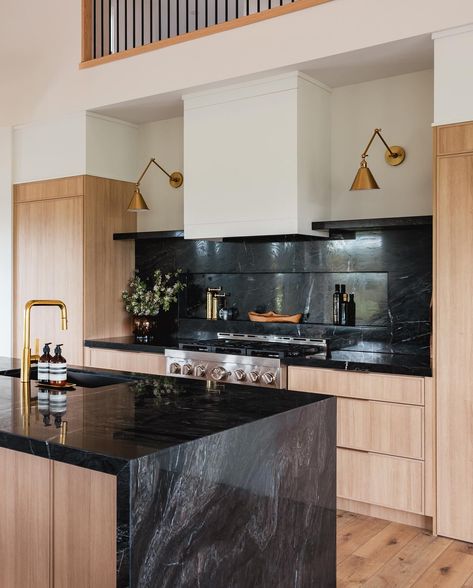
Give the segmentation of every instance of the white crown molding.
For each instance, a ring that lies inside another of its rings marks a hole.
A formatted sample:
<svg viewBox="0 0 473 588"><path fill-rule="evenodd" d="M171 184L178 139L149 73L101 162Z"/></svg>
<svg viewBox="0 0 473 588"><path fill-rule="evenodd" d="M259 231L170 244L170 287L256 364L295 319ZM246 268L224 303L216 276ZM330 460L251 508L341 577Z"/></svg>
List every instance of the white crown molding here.
<svg viewBox="0 0 473 588"><path fill-rule="evenodd" d="M473 33L473 23L461 26L443 30L436 32L432 33L432 39L434 40L447 37L470 33Z"/></svg>

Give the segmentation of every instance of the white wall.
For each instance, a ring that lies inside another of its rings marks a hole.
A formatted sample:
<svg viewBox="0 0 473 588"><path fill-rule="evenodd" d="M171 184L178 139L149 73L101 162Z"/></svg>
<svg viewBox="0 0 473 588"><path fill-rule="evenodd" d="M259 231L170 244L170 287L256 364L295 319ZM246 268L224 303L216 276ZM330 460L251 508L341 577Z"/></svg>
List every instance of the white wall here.
<svg viewBox="0 0 473 588"><path fill-rule="evenodd" d="M13 183L20 183L85 174L86 164L86 118L85 113L76 113L41 122L32 123L15 127L13 133Z"/></svg>
<svg viewBox="0 0 473 588"><path fill-rule="evenodd" d="M186 183L185 176L183 188L175 189L170 186L167 176L153 165L142 180L141 191L151 211L138 212L138 231L170 230L183 229L183 193ZM144 168L151 157L155 157L162 167L170 173L174 171L183 171L183 118L179 117L139 126L139 163L140 171Z"/></svg>
<svg viewBox="0 0 473 588"><path fill-rule="evenodd" d="M80 3L76 0L47 0L40 2L17 0L8 3L3 0L5 17L0 20L0 70L2 74L2 91L0 95L0 124L17 124L90 109L136 98L183 90L198 86L285 67L295 68L308 61L332 55L466 24L473 21L471 0L452 0L445 2L426 0L399 0L395 4L390 0L334 0L325 4L229 31L85 70L79 70L81 26Z"/></svg>
<svg viewBox="0 0 473 588"><path fill-rule="evenodd" d="M126 181L135 181L139 169L138 142L138 127L122 121L89 113L81 112L55 118L47 121L31 123L14 127L13 132L13 183L21 183L86 174Z"/></svg>
<svg viewBox="0 0 473 588"><path fill-rule="evenodd" d="M434 36L435 58L435 110L434 123L438 125L469 121L473 120L473 26L466 26L461 28L445 31Z"/></svg>
<svg viewBox="0 0 473 588"><path fill-rule="evenodd" d="M126 122L92 113L86 113L86 136L85 155L86 159L85 174L113 179L134 182L136 179L140 163L138 149L139 137L138 126Z"/></svg>
<svg viewBox="0 0 473 588"><path fill-rule="evenodd" d="M12 343L12 245L12 132L10 127L0 127L0 204L2 212L0 216L0 339L0 356L11 356Z"/></svg>
<svg viewBox="0 0 473 588"><path fill-rule="evenodd" d="M332 219L345 219L427 215L432 214L432 131L431 126L433 119L433 72L429 70L334 89L332 95ZM389 166L384 162L385 147L377 137L369 150L368 164L381 190L349 192L349 189L359 166L361 155L373 131L377 127L382 129L383 135L389 145L402 145L406 150L406 160L398 167Z"/></svg>

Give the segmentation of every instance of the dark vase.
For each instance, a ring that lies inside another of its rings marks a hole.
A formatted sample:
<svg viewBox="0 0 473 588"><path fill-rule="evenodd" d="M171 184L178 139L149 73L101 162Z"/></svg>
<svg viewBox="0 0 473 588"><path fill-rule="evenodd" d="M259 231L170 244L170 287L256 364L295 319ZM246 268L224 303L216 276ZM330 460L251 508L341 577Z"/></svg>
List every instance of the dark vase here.
<svg viewBox="0 0 473 588"><path fill-rule="evenodd" d="M156 334L157 318L156 316L134 316L133 319L133 333L135 338L135 342L145 344L153 343L155 339Z"/></svg>

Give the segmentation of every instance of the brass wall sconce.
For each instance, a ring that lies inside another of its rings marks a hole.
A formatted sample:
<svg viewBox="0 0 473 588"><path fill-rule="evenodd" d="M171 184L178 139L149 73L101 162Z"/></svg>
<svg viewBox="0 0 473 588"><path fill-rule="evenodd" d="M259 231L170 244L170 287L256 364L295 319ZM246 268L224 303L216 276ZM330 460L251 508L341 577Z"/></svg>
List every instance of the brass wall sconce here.
<svg viewBox="0 0 473 588"><path fill-rule="evenodd" d="M170 186L174 188L179 188L183 183L183 176L181 172L177 171L173 172L170 174L158 163L155 158L151 158L146 167L137 181L134 193L127 210L131 212L136 212L146 210L150 210L140 191L140 184L144 176L152 164L155 164L162 172L168 176Z"/></svg>
<svg viewBox="0 0 473 588"><path fill-rule="evenodd" d="M366 162L368 151L375 137L378 136L384 144L387 150L385 154L385 162L392 166L398 166L405 160L405 150L399 146L389 146L381 135L381 129L376 128L370 140L361 157L362 158L359 169L356 175L350 190L362 190L379 189L379 186L376 181Z"/></svg>

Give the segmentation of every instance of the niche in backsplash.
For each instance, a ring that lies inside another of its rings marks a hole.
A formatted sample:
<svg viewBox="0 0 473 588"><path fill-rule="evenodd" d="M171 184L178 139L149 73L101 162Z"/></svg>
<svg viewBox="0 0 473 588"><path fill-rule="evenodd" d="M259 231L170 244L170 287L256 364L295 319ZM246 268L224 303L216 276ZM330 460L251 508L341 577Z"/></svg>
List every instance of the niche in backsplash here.
<svg viewBox="0 0 473 588"><path fill-rule="evenodd" d="M273 311L283 314L303 313L303 323L327 325L332 323L332 296L335 284L346 284L347 292L354 292L357 305L357 326L387 326L389 322L388 307L388 273L377 272L329 273L302 272L244 273L189 274L188 290L186 298L186 308L181 310L181 315L186 317L206 318L206 288L219 286L229 295L226 301L227 307L237 307L239 314L237 320L248 321L248 312L255 310L259 312Z"/></svg>

